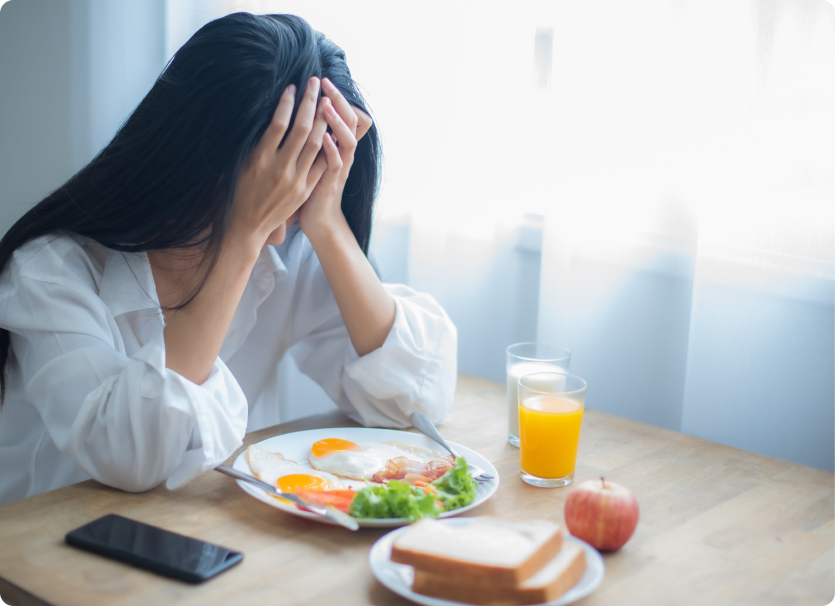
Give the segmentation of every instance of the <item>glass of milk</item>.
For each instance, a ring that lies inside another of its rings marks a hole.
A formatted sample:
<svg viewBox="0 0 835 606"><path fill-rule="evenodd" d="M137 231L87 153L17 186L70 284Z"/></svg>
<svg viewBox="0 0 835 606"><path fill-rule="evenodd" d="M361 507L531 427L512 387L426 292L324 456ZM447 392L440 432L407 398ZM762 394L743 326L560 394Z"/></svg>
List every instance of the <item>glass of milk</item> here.
<svg viewBox="0 0 835 606"><path fill-rule="evenodd" d="M547 372L567 373L572 352L563 347L541 343L520 343L509 346L506 351L506 368L508 412L508 441L514 446L519 447L519 439L518 382L520 377L534 373Z"/></svg>

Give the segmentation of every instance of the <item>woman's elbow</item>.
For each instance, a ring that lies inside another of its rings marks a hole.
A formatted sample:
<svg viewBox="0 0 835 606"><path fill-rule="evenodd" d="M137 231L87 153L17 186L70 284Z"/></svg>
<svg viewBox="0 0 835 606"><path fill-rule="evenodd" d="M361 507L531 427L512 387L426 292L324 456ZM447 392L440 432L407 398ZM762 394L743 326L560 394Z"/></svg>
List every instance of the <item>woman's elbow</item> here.
<svg viewBox="0 0 835 606"><path fill-rule="evenodd" d="M166 478L136 477L126 477L114 478L108 481L102 481L102 483L125 492L132 493L141 493L149 491L155 488L167 479Z"/></svg>
<svg viewBox="0 0 835 606"><path fill-rule="evenodd" d="M133 447L128 443L108 449L93 446L82 452L73 452L69 453L90 477L103 484L126 492L137 493L149 491L164 482L176 470L179 460L167 449L146 450Z"/></svg>

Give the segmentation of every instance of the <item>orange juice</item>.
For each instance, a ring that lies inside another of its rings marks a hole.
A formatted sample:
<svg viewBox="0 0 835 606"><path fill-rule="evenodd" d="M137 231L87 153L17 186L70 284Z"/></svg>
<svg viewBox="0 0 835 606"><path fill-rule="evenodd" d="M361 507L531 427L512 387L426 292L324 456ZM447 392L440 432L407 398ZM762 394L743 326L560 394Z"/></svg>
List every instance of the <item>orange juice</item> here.
<svg viewBox="0 0 835 606"><path fill-rule="evenodd" d="M561 478L573 475L575 467L583 410L583 403L571 399L548 395L538 395L525 398L519 405L520 447L521 469L527 473L540 478Z"/></svg>

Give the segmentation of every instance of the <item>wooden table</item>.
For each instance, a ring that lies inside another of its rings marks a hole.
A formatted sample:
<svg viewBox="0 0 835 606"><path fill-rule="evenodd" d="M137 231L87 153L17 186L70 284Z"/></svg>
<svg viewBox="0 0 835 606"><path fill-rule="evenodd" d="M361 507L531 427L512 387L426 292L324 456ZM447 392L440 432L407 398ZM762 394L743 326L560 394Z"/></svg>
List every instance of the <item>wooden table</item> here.
<svg viewBox="0 0 835 606"><path fill-rule="evenodd" d="M88 481L0 507L0 595L11 605L188 604L315 604L320 605L409 604L374 580L366 560L370 545L386 531L362 530L357 533L292 516L265 505L245 494L230 478L210 472L176 493L162 487L135 496ZM767 604L819 606L830 603L835 593L835 484L830 473L762 456L588 409L584 417L575 482L603 476L631 487L640 502L641 519L633 539L618 553L605 555L606 575L601 587L578 604L585 606L604 604L678 605ZM243 563L202 586L190 586L65 546L65 532L112 512L245 552ZM505 386L461 375L452 414L440 429L446 437L475 449L494 463L502 476L498 493L471 514L550 518L563 524L563 504L570 489L539 489L523 484L518 475L518 450L506 444ZM335 412L248 434L247 444L299 429L356 425Z"/></svg>

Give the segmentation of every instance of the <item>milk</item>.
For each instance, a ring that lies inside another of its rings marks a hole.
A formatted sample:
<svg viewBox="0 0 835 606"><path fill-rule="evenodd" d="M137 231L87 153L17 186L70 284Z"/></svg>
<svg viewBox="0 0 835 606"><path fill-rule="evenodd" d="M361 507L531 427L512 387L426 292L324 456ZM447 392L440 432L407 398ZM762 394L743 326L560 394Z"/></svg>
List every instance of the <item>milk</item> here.
<svg viewBox="0 0 835 606"><path fill-rule="evenodd" d="M524 362L509 366L507 372L508 434L509 442L515 446L519 445L518 381L520 377L533 373L546 372L566 374L566 370L556 365L542 362ZM565 379L557 379L544 382L540 385L534 383L528 384L531 388L549 392L557 392L564 389Z"/></svg>

